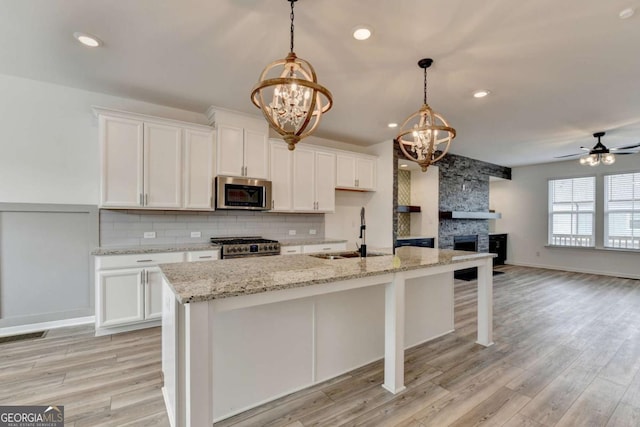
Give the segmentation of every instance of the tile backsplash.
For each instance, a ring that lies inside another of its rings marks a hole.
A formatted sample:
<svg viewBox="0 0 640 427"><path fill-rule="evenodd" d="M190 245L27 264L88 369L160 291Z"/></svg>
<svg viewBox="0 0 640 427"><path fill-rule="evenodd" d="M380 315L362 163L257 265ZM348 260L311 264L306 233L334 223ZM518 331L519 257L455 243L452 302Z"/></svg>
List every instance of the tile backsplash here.
<svg viewBox="0 0 640 427"><path fill-rule="evenodd" d="M102 209L100 213L100 246L121 246L144 245L197 243L209 242L210 237L245 236L259 236L279 240L290 240L316 238L324 238L325 224L324 214L298 214L240 211L192 212L172 211L111 210ZM145 233L155 232L155 238L144 238ZM191 237L192 233L201 233L200 237ZM295 230L295 235L290 235L290 230ZM316 234L310 234L313 229Z"/></svg>

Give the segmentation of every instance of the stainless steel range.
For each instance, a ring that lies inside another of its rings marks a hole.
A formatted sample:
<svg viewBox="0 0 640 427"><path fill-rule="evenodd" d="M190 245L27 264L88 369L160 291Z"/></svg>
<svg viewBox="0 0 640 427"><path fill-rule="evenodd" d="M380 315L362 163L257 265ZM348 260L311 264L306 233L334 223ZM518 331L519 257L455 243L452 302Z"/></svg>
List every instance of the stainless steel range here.
<svg viewBox="0 0 640 427"><path fill-rule="evenodd" d="M211 238L211 243L221 245L221 259L227 259L257 256L268 256L280 254L280 243L275 240L271 240L260 237L229 237L225 238Z"/></svg>

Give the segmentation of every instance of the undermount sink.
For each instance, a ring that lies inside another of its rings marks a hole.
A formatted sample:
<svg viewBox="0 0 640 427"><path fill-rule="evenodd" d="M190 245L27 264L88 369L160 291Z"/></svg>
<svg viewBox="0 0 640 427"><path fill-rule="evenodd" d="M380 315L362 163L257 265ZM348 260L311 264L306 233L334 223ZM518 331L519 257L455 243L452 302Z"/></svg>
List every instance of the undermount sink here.
<svg viewBox="0 0 640 427"><path fill-rule="evenodd" d="M331 253L327 253L313 254L309 256L318 258L331 260L338 259L359 258L361 254L357 251L346 251L348 252ZM382 256L387 254L379 253L368 253L367 256L368 257Z"/></svg>

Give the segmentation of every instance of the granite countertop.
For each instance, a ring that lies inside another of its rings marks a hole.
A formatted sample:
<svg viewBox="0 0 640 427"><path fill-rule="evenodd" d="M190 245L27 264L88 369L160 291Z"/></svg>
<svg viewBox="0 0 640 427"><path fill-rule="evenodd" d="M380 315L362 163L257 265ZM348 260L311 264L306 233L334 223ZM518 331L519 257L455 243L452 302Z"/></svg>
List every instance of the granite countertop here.
<svg viewBox="0 0 640 427"><path fill-rule="evenodd" d="M328 260L306 255L296 255L244 258L224 260L212 262L161 264L160 267L165 277L173 289L180 303L197 302L306 286L423 268L432 266L447 265L473 259L494 258L494 254L412 247L397 248L396 256L390 255L368 257L363 259L355 258Z"/></svg>
<svg viewBox="0 0 640 427"><path fill-rule="evenodd" d="M319 244L345 243L349 241L345 239L321 238L317 238L315 239L311 238L309 239L304 239L278 240L282 247L283 246L312 245Z"/></svg>
<svg viewBox="0 0 640 427"><path fill-rule="evenodd" d="M90 253L97 256L112 255L142 254L168 252L185 252L192 251L215 250L220 248L220 246L209 243L196 243L190 244L184 243L186 244L162 245L134 246L120 247L98 247Z"/></svg>

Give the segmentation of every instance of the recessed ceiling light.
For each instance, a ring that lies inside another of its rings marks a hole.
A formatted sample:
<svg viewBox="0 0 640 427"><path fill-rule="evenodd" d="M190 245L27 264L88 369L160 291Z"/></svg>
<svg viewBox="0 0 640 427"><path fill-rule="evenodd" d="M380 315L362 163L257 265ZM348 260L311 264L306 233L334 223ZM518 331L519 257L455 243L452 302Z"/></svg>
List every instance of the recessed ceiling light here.
<svg viewBox="0 0 640 427"><path fill-rule="evenodd" d="M478 90L473 93L473 96L476 98L481 98L486 97L489 93L490 95L490 91L486 90L482 89L484 90Z"/></svg>
<svg viewBox="0 0 640 427"><path fill-rule="evenodd" d="M98 47L102 45L102 44L101 40L94 36L86 33L78 32L74 32L73 35L79 42L86 46L91 47Z"/></svg>
<svg viewBox="0 0 640 427"><path fill-rule="evenodd" d="M409 166L406 164L401 164L400 167L402 168L406 168Z"/></svg>
<svg viewBox="0 0 640 427"><path fill-rule="evenodd" d="M388 123L387 127L388 126L390 128L395 128L399 125L397 123L391 122L393 123Z"/></svg>
<svg viewBox="0 0 640 427"><path fill-rule="evenodd" d="M632 8L627 8L620 11L619 16L622 19L627 19L633 16L635 12L636 11Z"/></svg>
<svg viewBox="0 0 640 427"><path fill-rule="evenodd" d="M353 37L357 40L362 41L369 39L372 34L372 31L370 27L364 26L359 26L354 29L353 33Z"/></svg>

